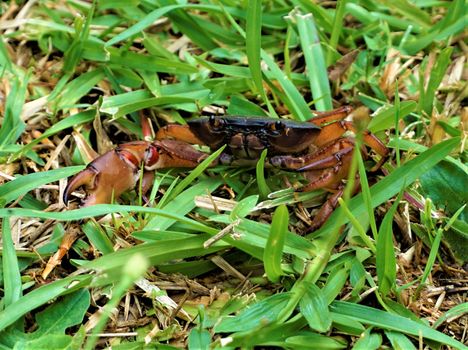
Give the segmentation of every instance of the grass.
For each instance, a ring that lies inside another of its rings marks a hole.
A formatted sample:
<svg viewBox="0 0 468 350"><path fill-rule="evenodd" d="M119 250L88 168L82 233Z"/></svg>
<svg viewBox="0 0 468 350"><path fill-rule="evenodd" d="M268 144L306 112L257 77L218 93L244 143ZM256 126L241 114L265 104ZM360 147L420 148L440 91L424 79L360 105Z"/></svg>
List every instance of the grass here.
<svg viewBox="0 0 468 350"><path fill-rule="evenodd" d="M0 349L87 349L206 348L365 349L466 349L468 318L466 295L468 230L466 144L467 129L465 58L463 1L386 1L376 2L345 0L336 2L284 1L201 1L194 3L170 1L45 1L0 3L0 117L0 213L2 239L0 269ZM343 199L328 221L317 232L307 232L312 219L327 197L325 191L293 192L305 183L301 173L263 167L264 152L256 167L208 166L221 150L192 170L169 169L157 171L149 205L142 206L139 190L124 194L119 202L78 209L64 207L61 197L67 178L81 170L96 150L101 154L120 143L141 139L140 110L150 117L155 127L203 115L220 114L265 116L306 121L317 111L345 105L359 107L358 127L366 127L389 146L391 154L381 171L370 172L374 159L355 153ZM353 181L359 181L362 190L353 196ZM43 273L48 261L51 272Z"/></svg>

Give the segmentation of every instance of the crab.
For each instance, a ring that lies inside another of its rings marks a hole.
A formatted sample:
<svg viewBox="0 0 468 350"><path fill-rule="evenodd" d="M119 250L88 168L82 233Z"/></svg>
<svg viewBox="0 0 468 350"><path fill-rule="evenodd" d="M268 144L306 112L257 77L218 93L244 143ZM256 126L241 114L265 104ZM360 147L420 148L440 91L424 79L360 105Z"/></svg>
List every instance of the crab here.
<svg viewBox="0 0 468 350"><path fill-rule="evenodd" d="M344 120L351 111L351 107L346 106L327 112L322 112L307 122L259 117L233 116L211 116L189 120L186 125L169 124L158 130L154 141L136 141L123 144L92 161L85 169L71 178L64 192L63 200L67 204L71 193L83 185L86 190L86 196L80 206L108 203L119 198L122 193L139 185L143 194L150 189L154 178L154 170L166 168L194 168L209 156L196 148L192 145L206 145L213 151L227 144L224 151L212 165L221 164L240 166L257 161L264 149L268 149L267 166L303 172L307 184L300 190L307 191L322 189L332 193L312 221L311 230L318 228L325 222L335 208L343 190L343 180L347 177L355 144L354 139L343 135L349 130L355 131L354 123ZM387 158L388 148L374 135L366 130L363 134L364 143L375 151L381 158L372 169L377 170Z"/></svg>

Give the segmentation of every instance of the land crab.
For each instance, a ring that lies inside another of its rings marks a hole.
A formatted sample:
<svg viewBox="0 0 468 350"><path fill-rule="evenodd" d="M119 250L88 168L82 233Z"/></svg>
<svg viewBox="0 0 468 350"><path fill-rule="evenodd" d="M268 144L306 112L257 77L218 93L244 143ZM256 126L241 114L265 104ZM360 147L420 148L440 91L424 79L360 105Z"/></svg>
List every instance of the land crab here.
<svg viewBox="0 0 468 350"><path fill-rule="evenodd" d="M343 190L343 180L347 177L355 144L354 138L343 136L348 130L355 131L353 123L344 120L351 110L348 105L328 112L322 112L307 122L298 122L289 120L258 117L234 116L219 116L203 117L187 121L186 125L169 124L158 130L155 141L136 141L123 144L92 161L85 169L70 179L64 193L63 199L66 204L72 192L81 186L85 186L87 194L80 205L85 206L102 203L109 203L114 199L118 199L122 193L135 187L139 182L141 169L144 169L141 186L144 194L153 184L154 170L173 167L194 168L202 161L207 158L208 154L197 149L191 145L206 145L213 151L224 145L228 146L213 164L227 164L238 166L257 160L264 149L268 149L267 163L270 166L302 172L308 183L300 190L305 191L324 189L333 193L313 219L311 230L318 228L323 224L335 208ZM363 134L364 143L382 157L373 168L378 169L387 157L388 149L378 138L366 130Z"/></svg>

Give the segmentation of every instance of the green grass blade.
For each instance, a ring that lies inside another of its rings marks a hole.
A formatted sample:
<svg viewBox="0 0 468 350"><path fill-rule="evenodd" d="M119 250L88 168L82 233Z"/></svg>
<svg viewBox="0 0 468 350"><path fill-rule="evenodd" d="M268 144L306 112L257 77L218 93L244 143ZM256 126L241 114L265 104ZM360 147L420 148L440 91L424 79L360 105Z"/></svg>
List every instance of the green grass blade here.
<svg viewBox="0 0 468 350"><path fill-rule="evenodd" d="M0 149L4 146L10 144L14 144L18 139L25 128L25 124L21 119L21 112L25 102L29 78L29 74L20 73L13 80L10 91L6 99L4 107L4 116L0 130Z"/></svg>
<svg viewBox="0 0 468 350"><path fill-rule="evenodd" d="M213 234L217 233L217 230L210 227L199 222L165 210L139 206L107 204L98 204L93 206L61 212L50 212L27 209L20 208L0 209L0 218L11 216L30 217L45 219L52 219L62 221L73 221L115 213L147 213L169 218L188 225L194 230L196 230Z"/></svg>
<svg viewBox="0 0 468 350"><path fill-rule="evenodd" d="M449 310L442 314L433 325L433 328L436 329L442 324L449 319L454 318L468 314L468 302L464 302L453 307Z"/></svg>
<svg viewBox="0 0 468 350"><path fill-rule="evenodd" d="M150 26L158 19L173 10L186 7L186 5L170 5L168 6L162 7L153 11L148 14L141 20L126 30L119 34L113 37L113 38L106 42L105 46L108 47L139 34L145 29Z"/></svg>
<svg viewBox="0 0 468 350"><path fill-rule="evenodd" d="M11 60L10 56L9 56L7 48L3 40L0 40L0 76L3 76L4 71L6 70L11 72L13 66Z"/></svg>
<svg viewBox="0 0 468 350"><path fill-rule="evenodd" d="M7 183L0 186L0 205L4 206L8 203L17 199L17 198L38 187L51 182L57 181L63 178L70 176L83 169L83 166L74 166L71 167L56 169L44 172L33 173L19 177Z"/></svg>
<svg viewBox="0 0 468 350"><path fill-rule="evenodd" d="M287 304L290 297L290 293L281 293L270 296L250 306L237 315L223 318L221 322L215 326L214 330L216 333L233 332L239 332L248 331L260 327L264 327L268 324L272 323L277 320L278 315Z"/></svg>
<svg viewBox="0 0 468 350"><path fill-rule="evenodd" d="M396 277L396 260L393 242L393 232L392 228L393 220L404 191L401 191L391 208L386 214L382 222L377 240L376 264L378 280L379 292L385 297L395 285Z"/></svg>
<svg viewBox="0 0 468 350"><path fill-rule="evenodd" d="M407 18L411 21L421 26L422 28L427 29L432 25L432 19L428 12L421 9L407 0L384 0L383 3L384 4L394 11Z"/></svg>
<svg viewBox="0 0 468 350"><path fill-rule="evenodd" d="M7 307L16 302L22 297L22 284L18 261L12 237L12 234L10 224L10 217L5 217L2 221L2 233L1 231L3 249L2 250L3 285L4 291L4 295L2 299L3 307Z"/></svg>
<svg viewBox="0 0 468 350"><path fill-rule="evenodd" d="M336 61L335 56L337 55L336 52L337 45L342 32L343 25L346 6L347 0L338 0L334 18L333 20L332 31L330 38L330 42L327 51L327 57L326 62L327 68Z"/></svg>
<svg viewBox="0 0 468 350"><path fill-rule="evenodd" d="M59 96L57 100L52 103L55 105L55 110L61 110L65 108L71 108L79 99L85 95L99 82L103 79L105 75L102 69L96 69L89 72L83 74L79 76L67 84L60 92Z"/></svg>
<svg viewBox="0 0 468 350"><path fill-rule="evenodd" d="M117 113L115 113L114 118L118 118L132 113L138 111L152 107L163 107L171 105L183 104L190 103L195 103L195 99L190 97L168 96L164 96L162 97L156 97L134 101L120 107Z"/></svg>
<svg viewBox="0 0 468 350"><path fill-rule="evenodd" d="M89 221L82 226L82 230L88 238L91 244L102 254L107 254L113 252L114 250L112 242L109 238L104 230L97 223L92 221Z"/></svg>
<svg viewBox="0 0 468 350"><path fill-rule="evenodd" d="M312 116L309 107L295 85L279 67L275 61L265 52L262 49L262 58L269 68L271 72L271 78L276 80L281 86L286 96L289 100L291 107L290 111L296 119L303 121L309 120Z"/></svg>
<svg viewBox="0 0 468 350"><path fill-rule="evenodd" d="M374 133L394 127L395 123L396 106L392 106L385 109L374 116L368 125L368 129ZM400 103L399 114L400 119L404 118L411 113L415 111L417 107L417 103L414 101L404 101Z"/></svg>
<svg viewBox="0 0 468 350"><path fill-rule="evenodd" d="M263 150L261 155L256 165L256 177L259 190L260 194L262 200L268 197L268 194L272 192L271 191L268 186L265 179L265 170L264 172L265 165L265 161L267 154L268 149L264 149L266 150Z"/></svg>
<svg viewBox="0 0 468 350"><path fill-rule="evenodd" d="M181 216L185 215L195 208L195 203L194 198L197 196L204 195L213 191L223 183L220 179L213 178L209 178L196 183L198 184L193 185L174 198L170 195L173 199L169 200L167 203L166 199L162 207L165 212L169 212ZM166 230L174 224L179 221L176 217L162 217L158 215L154 215L149 221L145 227L146 230Z"/></svg>
<svg viewBox="0 0 468 350"><path fill-rule="evenodd" d="M94 350L96 344L99 339L98 334L103 332L106 325L107 321L111 316L113 312L117 307L120 301L134 282L141 278L149 266L148 261L142 256L136 253L129 257L122 269L119 280L114 284L112 295L110 299L104 307L100 311L99 317L92 330L92 333L88 336L87 341L84 347L84 350Z"/></svg>
<svg viewBox="0 0 468 350"><path fill-rule="evenodd" d="M284 204L277 207L274 213L270 230L270 234L265 248L263 260L266 274L269 280L275 283L279 281L283 273L281 266L282 257L285 239L288 227L289 219L289 215L287 207Z"/></svg>
<svg viewBox="0 0 468 350"><path fill-rule="evenodd" d="M431 340L459 349L467 348L463 344L454 339L423 324L398 315L393 314L366 306L340 301L336 301L332 303L332 311L338 313L348 316L359 322L387 330L391 330L417 337L417 338L421 336L427 339Z"/></svg>
<svg viewBox="0 0 468 350"><path fill-rule="evenodd" d="M427 116L431 116L433 107L435 102L435 95L438 88L440 84L451 61L451 55L453 50L451 47L447 47L440 53L430 75L429 81L425 90L424 97L420 99L420 110L425 112Z"/></svg>
<svg viewBox="0 0 468 350"><path fill-rule="evenodd" d="M208 248L204 248L203 243L212 236L208 234L201 234L197 235L193 235L187 238L180 238L169 240L151 242L116 251L84 264L83 268L90 269L95 269L100 271L115 270L123 267L131 256L137 253L148 259L151 265L158 265L172 261L176 259L181 259L195 257L200 257L226 248L227 244L223 242L218 242Z"/></svg>
<svg viewBox="0 0 468 350"><path fill-rule="evenodd" d="M244 198L236 204L236 205L232 210L230 214L230 218L233 222L234 221L240 218L244 218L248 215L254 210L260 196L256 195L252 195L245 198Z"/></svg>
<svg viewBox="0 0 468 350"><path fill-rule="evenodd" d="M376 241L378 233L377 231L377 227L375 219L374 213L371 202L371 195L364 162L361 153L357 151L358 166L359 176L363 198L366 206L370 224L374 239Z"/></svg>
<svg viewBox="0 0 468 350"><path fill-rule="evenodd" d="M309 78L310 85L316 108L319 111L331 110L333 107L331 97L331 93L328 78L328 74L326 65L318 34L312 14L303 15L299 12L291 14L291 18L296 22L301 42L301 46L306 62L307 70L307 74Z"/></svg>
<svg viewBox="0 0 468 350"><path fill-rule="evenodd" d="M413 344L405 335L398 332L392 331L385 331L385 334L390 341L393 349L398 350L416 350L416 348Z"/></svg>
<svg viewBox="0 0 468 350"><path fill-rule="evenodd" d="M226 146L224 146L213 153L200 163L196 168L191 171L189 175L180 182L174 189L171 194L170 198L174 198L177 196L188 186L198 177L209 167L210 167L215 160L221 155Z"/></svg>
<svg viewBox="0 0 468 350"><path fill-rule="evenodd" d="M261 37L262 21L262 0L248 0L247 10L246 31L245 35L246 45L246 50L249 67L255 87L262 97L265 102L268 100L263 86L263 82L261 66L261 43L262 35Z"/></svg>
<svg viewBox="0 0 468 350"><path fill-rule="evenodd" d="M28 151L32 150L34 146L38 144L43 140L56 134L62 130L93 121L96 115L96 110L88 110L86 111L77 113L55 123L41 135L33 140L22 148L21 151L15 154L15 158L27 153Z"/></svg>
<svg viewBox="0 0 468 350"><path fill-rule="evenodd" d="M88 12L84 18L80 16L75 17L74 26L74 30L73 41L64 54L63 71L68 74L72 74L75 70L82 58L84 44L88 39L90 32L90 28L91 22L93 18L95 7L95 3L93 3Z"/></svg>

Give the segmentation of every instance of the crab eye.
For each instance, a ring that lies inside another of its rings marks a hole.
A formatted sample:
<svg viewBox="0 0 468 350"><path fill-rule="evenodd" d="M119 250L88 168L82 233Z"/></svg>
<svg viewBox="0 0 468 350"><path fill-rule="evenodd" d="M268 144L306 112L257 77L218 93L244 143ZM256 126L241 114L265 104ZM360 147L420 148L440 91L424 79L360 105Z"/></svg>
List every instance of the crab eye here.
<svg viewBox="0 0 468 350"><path fill-rule="evenodd" d="M285 128L285 127L284 123L280 121L275 121L277 122L271 123L269 125L269 129L272 134L277 135L281 134Z"/></svg>
<svg viewBox="0 0 468 350"><path fill-rule="evenodd" d="M214 130L219 130L223 127L224 123L224 120L216 117L214 116L210 116L209 121L210 127Z"/></svg>

